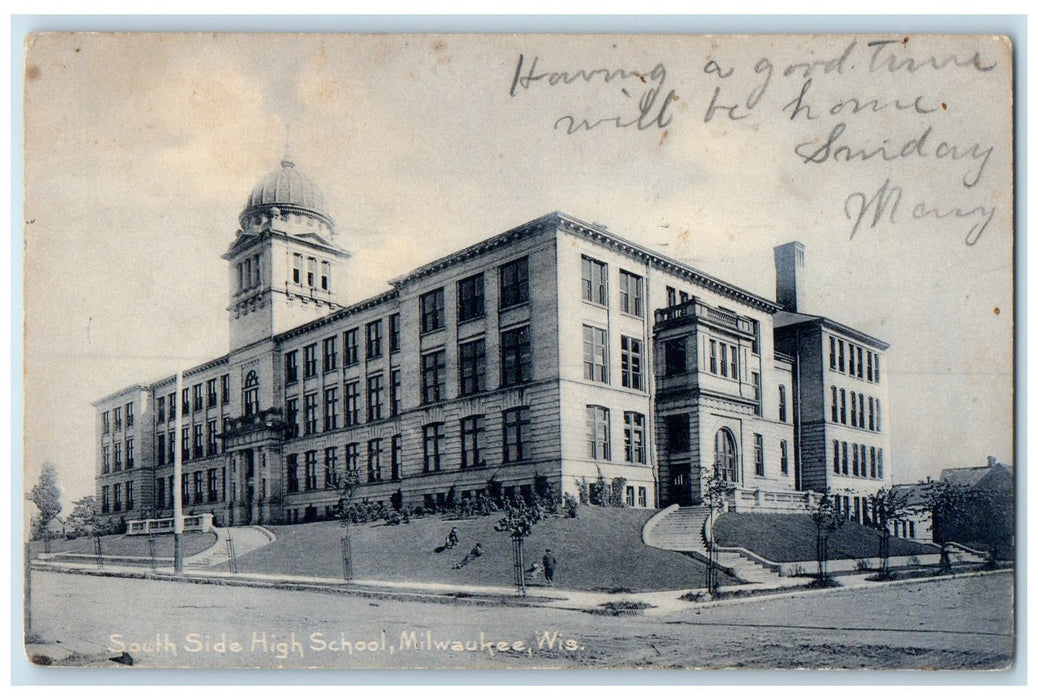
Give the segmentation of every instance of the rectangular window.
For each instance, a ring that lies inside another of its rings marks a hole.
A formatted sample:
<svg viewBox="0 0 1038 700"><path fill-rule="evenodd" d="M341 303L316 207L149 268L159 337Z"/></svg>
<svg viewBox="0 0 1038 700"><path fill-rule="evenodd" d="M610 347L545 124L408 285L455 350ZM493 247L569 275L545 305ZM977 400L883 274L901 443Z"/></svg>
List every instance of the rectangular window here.
<svg viewBox="0 0 1038 700"><path fill-rule="evenodd" d="M217 404L217 381L214 377L206 382L206 408L214 408Z"/></svg>
<svg viewBox="0 0 1038 700"><path fill-rule="evenodd" d="M787 422L787 403L786 388L783 384L778 387L779 393L779 422Z"/></svg>
<svg viewBox="0 0 1038 700"><path fill-rule="evenodd" d="M485 342L482 338L459 345L458 351L459 357L459 395L464 396L481 392L486 390L485 371Z"/></svg>
<svg viewBox="0 0 1038 700"><path fill-rule="evenodd" d="M134 466L134 444L132 437L125 440L125 458L126 469L132 469Z"/></svg>
<svg viewBox="0 0 1038 700"><path fill-rule="evenodd" d="M328 261L321 261L321 272L320 285L322 290L326 291L330 291L330 284L331 266Z"/></svg>
<svg viewBox="0 0 1038 700"><path fill-rule="evenodd" d="M303 257L299 254L293 254L292 279L293 283L297 284L301 284L302 280Z"/></svg>
<svg viewBox="0 0 1038 700"><path fill-rule="evenodd" d="M333 446L324 448L324 488L334 488L338 483L337 452L337 448Z"/></svg>
<svg viewBox="0 0 1038 700"><path fill-rule="evenodd" d="M484 463L481 456L481 448L483 440L483 434L485 430L483 415L468 416L461 420L461 446L462 453L461 465L463 469L480 466Z"/></svg>
<svg viewBox="0 0 1038 700"><path fill-rule="evenodd" d="M193 426L193 450L192 455L194 459L198 459L204 457L203 445L204 445L203 427L200 423Z"/></svg>
<svg viewBox="0 0 1038 700"><path fill-rule="evenodd" d="M858 411L859 421L858 428L864 428L865 426L864 419L865 421L864 395L860 393L858 395Z"/></svg>
<svg viewBox="0 0 1038 700"><path fill-rule="evenodd" d="M764 453L763 436L759 434L754 434L754 452L755 472L757 476L764 476Z"/></svg>
<svg viewBox="0 0 1038 700"><path fill-rule="evenodd" d="M115 431L119 431L122 427L121 412L121 408L118 407L113 409L114 427Z"/></svg>
<svg viewBox="0 0 1038 700"><path fill-rule="evenodd" d="M635 503L635 488L632 486L627 486L625 489L625 504L629 507L634 507Z"/></svg>
<svg viewBox="0 0 1038 700"><path fill-rule="evenodd" d="M357 474L359 479L359 443L347 443L345 450L345 467L347 474Z"/></svg>
<svg viewBox="0 0 1038 700"><path fill-rule="evenodd" d="M190 427L183 427L182 430L181 441L182 459L186 461L186 460L190 459Z"/></svg>
<svg viewBox="0 0 1038 700"><path fill-rule="evenodd" d="M368 360L382 356L382 319L369 322L366 327L366 357Z"/></svg>
<svg viewBox="0 0 1038 700"><path fill-rule="evenodd" d="M857 414L857 405L856 394L853 390L850 393L850 423L852 427L858 427Z"/></svg>
<svg viewBox="0 0 1038 700"><path fill-rule="evenodd" d="M589 405L585 408L587 412L586 431L589 459L599 459L607 461L611 459L609 410L605 407Z"/></svg>
<svg viewBox="0 0 1038 700"><path fill-rule="evenodd" d="M679 297L680 295L680 300L681 304L684 304L688 302L690 298L688 293L684 291L681 291Z"/></svg>
<svg viewBox="0 0 1038 700"><path fill-rule="evenodd" d="M311 392L304 395L304 435L310 435L317 432L317 392Z"/></svg>
<svg viewBox="0 0 1038 700"><path fill-rule="evenodd" d="M841 444L841 467L843 475L848 475L848 448L847 444L844 440Z"/></svg>
<svg viewBox="0 0 1038 700"><path fill-rule="evenodd" d="M441 463L441 449L444 438L444 434L443 423L434 423L423 426L423 473L430 473L440 471Z"/></svg>
<svg viewBox="0 0 1038 700"><path fill-rule="evenodd" d="M620 307L622 312L638 317L643 317L643 278L639 276L624 270L620 270Z"/></svg>
<svg viewBox="0 0 1038 700"><path fill-rule="evenodd" d="M677 305L677 292L675 288L668 286L666 288L667 306L672 307Z"/></svg>
<svg viewBox="0 0 1038 700"><path fill-rule="evenodd" d="M110 473L111 469L110 454L110 449L107 445L102 448L103 461L102 459L102 473L106 474Z"/></svg>
<svg viewBox="0 0 1038 700"><path fill-rule="evenodd" d="M877 354L874 361L875 362L874 371L874 381L878 383L880 380L880 356Z"/></svg>
<svg viewBox="0 0 1038 700"><path fill-rule="evenodd" d="M367 377L368 398L367 409L369 422L379 420L383 417L383 376L381 372Z"/></svg>
<svg viewBox="0 0 1038 700"><path fill-rule="evenodd" d="M787 476L789 472L788 465L788 444L786 440L780 440L780 473Z"/></svg>
<svg viewBox="0 0 1038 700"><path fill-rule="evenodd" d="M155 483L156 503L158 508L164 508L166 500L165 491L166 482L164 478L157 478Z"/></svg>
<svg viewBox="0 0 1038 700"><path fill-rule="evenodd" d="M621 335L621 358L622 386L640 391L643 387L642 378L642 358L641 339Z"/></svg>
<svg viewBox="0 0 1038 700"><path fill-rule="evenodd" d="M845 369L845 350L844 341L840 340L838 342L838 370L843 373Z"/></svg>
<svg viewBox="0 0 1038 700"><path fill-rule="evenodd" d="M647 487L638 487L638 507L647 507Z"/></svg>
<svg viewBox="0 0 1038 700"><path fill-rule="evenodd" d="M871 446L869 449L869 454L870 478L877 478L877 461L876 459L877 455L875 446Z"/></svg>
<svg viewBox="0 0 1038 700"><path fill-rule="evenodd" d="M673 376L683 374L687 371L687 337L682 337L664 342L664 356L665 372L666 376Z"/></svg>
<svg viewBox="0 0 1038 700"><path fill-rule="evenodd" d="M189 390L187 387L182 390L181 401L181 413L183 417L189 415L191 408ZM119 427L119 422L117 419L116 424L117 431Z"/></svg>
<svg viewBox="0 0 1038 700"><path fill-rule="evenodd" d="M230 378L229 374L221 375L221 402L224 406L230 402Z"/></svg>
<svg viewBox="0 0 1038 700"><path fill-rule="evenodd" d="M608 305L608 269L606 263L582 255L582 270L583 300L597 304Z"/></svg>
<svg viewBox="0 0 1038 700"><path fill-rule="evenodd" d="M299 491L298 469L298 455L294 454L288 454L286 462L286 479L287 491L290 493L295 493Z"/></svg>
<svg viewBox="0 0 1038 700"><path fill-rule="evenodd" d="M401 405L401 370L395 369L390 372L390 416L395 416L400 413Z"/></svg>
<svg viewBox="0 0 1038 700"><path fill-rule="evenodd" d="M840 474L840 448L839 441L833 439L833 474Z"/></svg>
<svg viewBox="0 0 1038 700"><path fill-rule="evenodd" d="M720 343L720 373L722 377L728 377L728 345L724 343Z"/></svg>
<svg viewBox="0 0 1038 700"><path fill-rule="evenodd" d="M304 346L304 378L310 378L316 376L317 372L316 343Z"/></svg>
<svg viewBox="0 0 1038 700"><path fill-rule="evenodd" d="M420 300L421 329L422 333L427 333L438 330L443 328L445 323L444 312L444 290L441 288L421 295Z"/></svg>
<svg viewBox="0 0 1038 700"><path fill-rule="evenodd" d="M298 398L286 399L286 410L287 438L293 438L299 436L298 415Z"/></svg>
<svg viewBox="0 0 1038 700"><path fill-rule="evenodd" d="M312 257L307 257L307 286L311 288L315 287L315 282L317 263L316 259Z"/></svg>
<svg viewBox="0 0 1038 700"><path fill-rule="evenodd" d="M194 497L194 503L201 503L203 500L203 479L204 475L202 471L197 471L193 473Z"/></svg>
<svg viewBox="0 0 1038 700"><path fill-rule="evenodd" d="M528 407L519 407L503 411L503 462L508 463L523 461L529 457L528 433L530 421Z"/></svg>
<svg viewBox="0 0 1038 700"><path fill-rule="evenodd" d="M359 360L358 329L354 328L343 332L343 366L349 366L356 364Z"/></svg>
<svg viewBox="0 0 1038 700"><path fill-rule="evenodd" d="M218 489L217 470L215 468L207 470L207 497L209 502L216 502L218 499Z"/></svg>
<svg viewBox="0 0 1038 700"><path fill-rule="evenodd" d="M484 278L482 273L462 280L457 283L457 320L459 324L471 320L484 317Z"/></svg>
<svg viewBox="0 0 1038 700"><path fill-rule="evenodd" d="M189 503L190 499L190 475L186 473L181 475L181 499L183 504Z"/></svg>
<svg viewBox="0 0 1038 700"><path fill-rule="evenodd" d="M175 392L168 394L168 407L169 411L168 415L170 420L174 420L176 413L176 393Z"/></svg>
<svg viewBox="0 0 1038 700"><path fill-rule="evenodd" d="M632 463L645 464L645 433L644 424L645 420L642 414L634 412L624 412L624 432L625 460Z"/></svg>
<svg viewBox="0 0 1038 700"><path fill-rule="evenodd" d="M192 402L193 410L197 411L202 409L203 405L203 388L201 383L193 386L193 397Z"/></svg>
<svg viewBox="0 0 1038 700"><path fill-rule="evenodd" d="M368 441L367 446L367 472L368 482L377 482L382 480L381 466L382 460L382 438L376 438Z"/></svg>
<svg viewBox="0 0 1038 700"><path fill-rule="evenodd" d="M176 445L176 440L174 431L170 430L168 434L167 442L168 456L168 462L173 463L175 459Z"/></svg>
<svg viewBox="0 0 1038 700"><path fill-rule="evenodd" d="M711 374L718 374L718 365L717 342L711 339L709 342L709 370Z"/></svg>
<svg viewBox="0 0 1038 700"><path fill-rule="evenodd" d="M298 381L298 375L297 358L298 352L294 350L285 354L285 380L286 384L291 384Z"/></svg>
<svg viewBox="0 0 1038 700"><path fill-rule="evenodd" d="M608 384L608 357L607 334L605 330L585 325L583 329L584 376L586 380L604 383Z"/></svg>
<svg viewBox="0 0 1038 700"><path fill-rule="evenodd" d="M165 422L165 397L158 397L156 404L156 418L159 423Z"/></svg>
<svg viewBox="0 0 1038 700"><path fill-rule="evenodd" d="M831 419L833 423L838 422L838 392L837 388L834 384L831 388Z"/></svg>
<svg viewBox="0 0 1038 700"><path fill-rule="evenodd" d="M389 352L392 353L400 351L400 336L401 332L400 321L400 314L392 314L389 318Z"/></svg>
<svg viewBox="0 0 1038 700"><path fill-rule="evenodd" d="M852 376L856 375L855 364L855 347L852 343L848 343L848 374Z"/></svg>
<svg viewBox="0 0 1038 700"><path fill-rule="evenodd" d="M876 426L875 430L878 432L882 432L881 421L881 406L880 401L878 398L875 400L876 414Z"/></svg>
<svg viewBox="0 0 1038 700"><path fill-rule="evenodd" d="M852 476L859 476L859 453L857 444L852 443L851 447L852 455Z"/></svg>
<svg viewBox="0 0 1038 700"><path fill-rule="evenodd" d="M445 351L441 350L422 355L422 400L424 404L433 403L446 399L446 376Z"/></svg>
<svg viewBox="0 0 1038 700"><path fill-rule="evenodd" d="M337 369L337 337L334 336L323 340L323 368L324 372L329 372Z"/></svg>
<svg viewBox="0 0 1038 700"><path fill-rule="evenodd" d="M134 419L133 402L125 404L125 412L126 426L131 428L134 424Z"/></svg>
<svg viewBox="0 0 1038 700"><path fill-rule="evenodd" d="M351 426L359 424L359 396L360 390L359 381L353 381L344 384L344 426Z"/></svg>
<svg viewBox="0 0 1038 700"><path fill-rule="evenodd" d="M839 392L840 394L840 423L845 425L847 424L846 401L846 393L845 389L841 388Z"/></svg>
<svg viewBox="0 0 1038 700"><path fill-rule="evenodd" d="M392 436L391 443L391 478L398 481L402 476L401 470L402 464L402 435L397 434Z"/></svg>
<svg viewBox="0 0 1038 700"><path fill-rule="evenodd" d="M529 326L525 326L501 332L501 386L511 386L527 382L532 379L532 352L530 342Z"/></svg>
<svg viewBox="0 0 1038 700"><path fill-rule="evenodd" d="M206 430L207 436L207 456L212 456L216 455L218 451L217 432L217 420L211 420L207 422Z"/></svg>
<svg viewBox="0 0 1038 700"><path fill-rule="evenodd" d="M835 337L829 336L829 363L830 369L837 370L837 362L836 339Z"/></svg>
<svg viewBox="0 0 1038 700"><path fill-rule="evenodd" d="M339 400L337 387L330 387L325 389L324 394L324 431L330 431L338 428L338 402Z"/></svg>
<svg viewBox="0 0 1038 700"><path fill-rule="evenodd" d="M877 451L877 474L879 479L883 479L883 451L881 447Z"/></svg>
<svg viewBox="0 0 1038 700"><path fill-rule="evenodd" d="M677 414L675 415L669 415L665 417L666 432L669 451L676 453L684 452L688 452L690 448L689 414Z"/></svg>
<svg viewBox="0 0 1038 700"><path fill-rule="evenodd" d="M874 355L870 350L866 354L867 363L866 374L866 380L872 383L873 379L873 359Z"/></svg>
<svg viewBox="0 0 1038 700"><path fill-rule="evenodd" d="M317 486L317 478L316 451L310 450L305 453L305 490L316 490Z"/></svg>
<svg viewBox="0 0 1038 700"><path fill-rule="evenodd" d="M868 428L871 432L875 430L875 402L873 397L868 397Z"/></svg>
<svg viewBox="0 0 1038 700"><path fill-rule="evenodd" d="M156 437L156 450L155 450L157 465L164 465L166 462L165 434L160 432Z"/></svg>
<svg viewBox="0 0 1038 700"><path fill-rule="evenodd" d="M500 295L499 308L503 309L527 302L529 297L528 258L524 257L503 265L499 267Z"/></svg>
<svg viewBox="0 0 1038 700"><path fill-rule="evenodd" d="M863 362L863 348L857 346L857 370L856 374L859 379L864 379Z"/></svg>
<svg viewBox="0 0 1038 700"><path fill-rule="evenodd" d="M731 378L735 380L739 380L739 363L738 346L732 345L731 348Z"/></svg>

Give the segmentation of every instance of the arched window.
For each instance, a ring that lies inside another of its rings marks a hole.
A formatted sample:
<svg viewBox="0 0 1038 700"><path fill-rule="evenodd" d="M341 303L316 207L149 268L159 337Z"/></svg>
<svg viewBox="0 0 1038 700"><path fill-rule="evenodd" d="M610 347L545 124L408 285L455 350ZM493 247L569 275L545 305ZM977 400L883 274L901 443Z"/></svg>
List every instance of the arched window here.
<svg viewBox="0 0 1038 700"><path fill-rule="evenodd" d="M726 428L722 428L715 434L715 474L720 478L729 482L739 482L738 456L735 438L731 431Z"/></svg>
<svg viewBox="0 0 1038 700"><path fill-rule="evenodd" d="M255 371L251 371L247 374L244 386L244 399L243 401L244 413L247 417L258 413L258 391L259 387L258 376Z"/></svg>

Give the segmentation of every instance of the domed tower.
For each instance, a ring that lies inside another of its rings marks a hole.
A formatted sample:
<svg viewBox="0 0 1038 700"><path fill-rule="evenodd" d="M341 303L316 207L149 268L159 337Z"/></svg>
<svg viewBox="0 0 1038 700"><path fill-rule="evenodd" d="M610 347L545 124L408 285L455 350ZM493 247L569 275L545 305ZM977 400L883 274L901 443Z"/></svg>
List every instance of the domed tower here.
<svg viewBox="0 0 1038 700"><path fill-rule="evenodd" d="M324 195L311 179L299 171L291 161L283 160L280 168L264 176L253 189L239 218L240 228L232 245L223 256L230 264L230 347L232 351L323 316L340 307L345 285L344 262L350 255L338 245L334 221L328 214Z"/></svg>

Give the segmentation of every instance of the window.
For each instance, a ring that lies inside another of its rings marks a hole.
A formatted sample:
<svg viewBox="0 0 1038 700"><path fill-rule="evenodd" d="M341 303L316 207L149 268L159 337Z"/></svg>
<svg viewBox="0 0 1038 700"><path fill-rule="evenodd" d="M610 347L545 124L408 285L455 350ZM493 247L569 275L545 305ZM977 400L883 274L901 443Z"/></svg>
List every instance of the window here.
<svg viewBox="0 0 1038 700"><path fill-rule="evenodd" d="M670 376L685 374L687 367L687 360L686 337L671 340L664 342L664 353L665 375Z"/></svg>
<svg viewBox="0 0 1038 700"><path fill-rule="evenodd" d="M638 507L647 507L647 487L638 487Z"/></svg>
<svg viewBox="0 0 1038 700"><path fill-rule="evenodd" d="M788 444L786 440L780 440L780 473L787 476L789 472L788 467Z"/></svg>
<svg viewBox="0 0 1038 700"><path fill-rule="evenodd" d="M530 381L532 377L532 353L530 343L528 325L501 332L501 386L511 386Z"/></svg>
<svg viewBox="0 0 1038 700"><path fill-rule="evenodd" d="M188 388L184 388L181 393L181 416L187 416L190 412L190 397ZM118 430L120 422L116 421L116 429Z"/></svg>
<svg viewBox="0 0 1038 700"><path fill-rule="evenodd" d="M643 278L639 276L624 270L620 270L620 308L622 312L628 314L638 317L643 317Z"/></svg>
<svg viewBox="0 0 1038 700"><path fill-rule="evenodd" d="M778 387L779 397L779 422L787 422L787 402L786 389L785 385L781 385Z"/></svg>
<svg viewBox="0 0 1038 700"><path fill-rule="evenodd" d="M286 433L286 438L291 438L299 436L298 415L298 398L286 399L286 422L287 426Z"/></svg>
<svg viewBox="0 0 1038 700"><path fill-rule="evenodd" d="M624 430L625 460L632 463L645 464L644 415L634 412L624 412Z"/></svg>
<svg viewBox="0 0 1038 700"><path fill-rule="evenodd" d="M873 478L877 478L877 474L876 447L872 445L869 449L870 477Z"/></svg>
<svg viewBox="0 0 1038 700"><path fill-rule="evenodd" d="M400 351L400 314L394 314L389 317L389 352L392 353Z"/></svg>
<svg viewBox="0 0 1038 700"><path fill-rule="evenodd" d="M874 354L869 350L866 354L867 363L866 376L867 381L872 382L873 380L873 360Z"/></svg>
<svg viewBox="0 0 1038 700"><path fill-rule="evenodd" d="M677 292L675 288L668 286L666 287L667 305L668 307L672 307L677 305Z"/></svg>
<svg viewBox="0 0 1038 700"><path fill-rule="evenodd" d="M201 383L193 386L193 391L192 406L195 411L201 410L203 406L203 388Z"/></svg>
<svg viewBox="0 0 1038 700"><path fill-rule="evenodd" d="M840 446L839 441L833 439L833 474L840 474Z"/></svg>
<svg viewBox="0 0 1038 700"><path fill-rule="evenodd" d="M844 475L848 475L848 455L847 444L844 440L841 443L841 473Z"/></svg>
<svg viewBox="0 0 1038 700"><path fill-rule="evenodd" d="M134 483L131 481L125 483L126 505L126 509L131 511L134 507Z"/></svg>
<svg viewBox="0 0 1038 700"><path fill-rule="evenodd" d="M128 437L125 442L126 469L132 469L134 466L134 442L132 437Z"/></svg>
<svg viewBox="0 0 1038 700"><path fill-rule="evenodd" d="M879 479L883 479L883 451L881 447L877 451L877 474Z"/></svg>
<svg viewBox="0 0 1038 700"><path fill-rule="evenodd" d="M243 402L246 416L256 415L259 411L258 406L258 391L259 387L258 376L255 371L250 371L246 377L244 391L244 400Z"/></svg>
<svg viewBox="0 0 1038 700"><path fill-rule="evenodd" d="M359 443L347 443L345 451L345 467L347 474L358 474L359 447Z"/></svg>
<svg viewBox="0 0 1038 700"><path fill-rule="evenodd" d="M503 411L503 462L508 463L519 462L529 457L528 433L530 421L528 407L519 407Z"/></svg>
<svg viewBox="0 0 1038 700"><path fill-rule="evenodd" d="M181 499L184 504L188 503L190 499L190 474L184 473L181 477Z"/></svg>
<svg viewBox="0 0 1038 700"><path fill-rule="evenodd" d="M629 507L634 507L635 503L635 488L632 486L627 486L625 489L625 504Z"/></svg>
<svg viewBox="0 0 1038 700"><path fill-rule="evenodd" d="M358 340L358 329L354 328L343 332L343 366L349 366L354 365L359 361Z"/></svg>
<svg viewBox="0 0 1038 700"><path fill-rule="evenodd" d="M688 293L684 291L680 291L680 300L681 304L685 304L689 301L690 297Z"/></svg>
<svg viewBox="0 0 1038 700"><path fill-rule="evenodd" d="M203 500L203 471L197 471L193 473L194 497L194 503L201 503Z"/></svg>
<svg viewBox="0 0 1038 700"><path fill-rule="evenodd" d="M485 376L485 342L482 338L474 341L459 345L459 395L463 396L485 391L486 387Z"/></svg>
<svg viewBox="0 0 1038 700"><path fill-rule="evenodd" d="M382 480L381 466L382 460L382 438L368 440L367 447L367 480L370 482L377 482Z"/></svg>
<svg viewBox="0 0 1038 700"><path fill-rule="evenodd" d="M165 507L166 498L165 495L165 488L166 482L164 478L158 478L155 483L156 503L157 507L161 508Z"/></svg>
<svg viewBox="0 0 1038 700"><path fill-rule="evenodd" d="M874 381L878 383L880 380L880 356L877 354L874 361L875 362L874 369Z"/></svg>
<svg viewBox="0 0 1038 700"><path fill-rule="evenodd" d="M334 488L338 483L337 456L337 448L333 446L324 448L324 488Z"/></svg>
<svg viewBox="0 0 1038 700"><path fill-rule="evenodd" d="M840 394L840 424L847 424L846 401L846 393L845 389L841 388L839 392Z"/></svg>
<svg viewBox="0 0 1038 700"><path fill-rule="evenodd" d="M102 466L103 474L107 474L111 471L110 453L110 449L108 445L102 447Z"/></svg>
<svg viewBox="0 0 1038 700"><path fill-rule="evenodd" d="M604 407L589 405L587 411L586 429L588 448L588 455L590 459L611 460L609 409Z"/></svg>
<svg viewBox="0 0 1038 700"><path fill-rule="evenodd" d="M383 376L381 372L370 376L367 379L368 398L367 409L369 422L382 419L383 413Z"/></svg>
<svg viewBox="0 0 1038 700"><path fill-rule="evenodd" d="M118 407L113 409L114 427L115 431L119 431L122 427L121 412L121 408Z"/></svg>
<svg viewBox="0 0 1038 700"><path fill-rule="evenodd" d="M156 404L156 412L157 414L156 418L159 423L165 422L165 397L158 397Z"/></svg>
<svg viewBox="0 0 1038 700"><path fill-rule="evenodd" d="M583 300L602 305L608 305L608 294L607 281L608 269L605 263L583 256L582 261Z"/></svg>
<svg viewBox="0 0 1038 700"><path fill-rule="evenodd" d="M307 286L311 288L315 287L315 282L317 263L316 259L312 257L307 257Z"/></svg>
<svg viewBox="0 0 1038 700"><path fill-rule="evenodd" d="M158 465L164 465L166 462L165 434L160 432L156 437L156 460Z"/></svg>
<svg viewBox="0 0 1038 700"><path fill-rule="evenodd" d="M621 336L621 373L622 387L642 390L642 359L641 340L633 337Z"/></svg>
<svg viewBox="0 0 1038 700"><path fill-rule="evenodd" d="M217 404L217 389L216 384L217 380L215 378L207 381L206 384L206 408L214 408Z"/></svg>
<svg viewBox="0 0 1038 700"><path fill-rule="evenodd" d="M321 274L320 285L322 290L326 291L330 291L330 284L331 266L329 261L321 261Z"/></svg>
<svg viewBox="0 0 1038 700"><path fill-rule="evenodd" d="M852 343L848 343L848 374L852 376L856 375L855 364L855 347Z"/></svg>
<svg viewBox="0 0 1038 700"><path fill-rule="evenodd" d="M753 385L754 397L754 401L756 402L755 411L757 415L761 415L761 407L760 403L762 390L761 383L761 377L759 373L755 372L751 372L751 380Z"/></svg>
<svg viewBox="0 0 1038 700"><path fill-rule="evenodd" d="M838 369L840 372L844 372L845 366L845 352L844 341L840 340L838 342Z"/></svg>
<svg viewBox="0 0 1038 700"><path fill-rule="evenodd" d="M329 372L337 369L337 337L334 336L323 340L323 368L324 372Z"/></svg>
<svg viewBox="0 0 1038 700"><path fill-rule="evenodd" d="M338 428L338 402L339 400L337 387L330 387L325 389L324 394L324 431L334 430Z"/></svg>
<svg viewBox="0 0 1038 700"><path fill-rule="evenodd" d="M200 423L193 426L193 442L192 457L195 459L204 458L203 443L203 427Z"/></svg>
<svg viewBox="0 0 1038 700"><path fill-rule="evenodd" d="M857 370L856 374L859 379L864 379L863 362L863 348L857 347L856 351L857 353Z"/></svg>
<svg viewBox="0 0 1038 700"><path fill-rule="evenodd" d="M168 395L169 420L174 420L176 413L176 393L174 392Z"/></svg>
<svg viewBox="0 0 1038 700"><path fill-rule="evenodd" d="M304 395L304 435L310 435L317 432L317 392L311 392Z"/></svg>
<svg viewBox="0 0 1038 700"><path fill-rule="evenodd" d="M882 432L881 421L881 408L880 401L878 398L875 400L876 420L876 426L875 430L878 432Z"/></svg>
<svg viewBox="0 0 1038 700"><path fill-rule="evenodd" d="M399 414L401 406L401 372L398 368L390 372L390 416L395 416Z"/></svg>
<svg viewBox="0 0 1038 700"><path fill-rule="evenodd" d="M402 453L402 435L397 434L392 436L391 441L391 479L398 480L401 478Z"/></svg>
<svg viewBox="0 0 1038 700"><path fill-rule="evenodd" d="M583 329L584 369L584 376L586 380L599 382L608 384L608 374L607 335L605 330L585 325Z"/></svg>
<svg viewBox="0 0 1038 700"><path fill-rule="evenodd" d="M665 417L666 432L669 451L676 453L689 451L690 445L689 414L677 414L675 415L669 415Z"/></svg>
<svg viewBox="0 0 1038 700"><path fill-rule="evenodd" d="M121 471L122 467L122 447L120 443L116 442L113 446L113 455L114 471Z"/></svg>
<svg viewBox="0 0 1038 700"><path fill-rule="evenodd" d="M428 404L446 399L445 351L441 350L422 355L422 402Z"/></svg>
<svg viewBox="0 0 1038 700"><path fill-rule="evenodd" d="M837 388L834 384L831 388L831 419L833 423L838 422L838 409Z"/></svg>
<svg viewBox="0 0 1038 700"><path fill-rule="evenodd" d="M524 257L501 266L499 270L500 288L500 295L499 308L503 309L527 302L529 297L528 260Z"/></svg>
<svg viewBox="0 0 1038 700"><path fill-rule="evenodd" d="M382 319L368 323L366 327L366 357L368 360L382 356Z"/></svg>
<svg viewBox="0 0 1038 700"><path fill-rule="evenodd" d="M316 343L306 346L304 346L304 378L310 378L317 375Z"/></svg>
<svg viewBox="0 0 1038 700"><path fill-rule="evenodd" d="M726 377L728 376L728 345L724 343L720 343L720 372L721 376Z"/></svg>
<svg viewBox="0 0 1038 700"><path fill-rule="evenodd" d="M481 445L485 429L484 424L484 417L479 414L461 419L461 446L462 453L461 465L463 469L480 466L484 464L481 454Z"/></svg>
<svg viewBox="0 0 1038 700"><path fill-rule="evenodd" d="M715 475L728 482L739 482L738 452L734 436L728 428L721 428L715 435Z"/></svg>
<svg viewBox="0 0 1038 700"><path fill-rule="evenodd" d="M484 278L482 273L462 280L457 283L457 320L459 324L471 320L479 318L484 316Z"/></svg>
<svg viewBox="0 0 1038 700"><path fill-rule="evenodd" d="M207 422L206 430L207 436L207 456L212 456L216 455L218 451L217 434L217 420L211 420Z"/></svg>
<svg viewBox="0 0 1038 700"><path fill-rule="evenodd" d="M170 430L168 434L167 444L168 452L168 462L173 463L175 459L176 445L176 440L174 431Z"/></svg>
<svg viewBox="0 0 1038 700"><path fill-rule="evenodd" d="M114 501L113 506L114 511L119 512L122 508L122 484L118 483L113 486Z"/></svg>
<svg viewBox="0 0 1038 700"><path fill-rule="evenodd" d="M286 462L286 479L287 491L290 493L295 493L299 491L298 469L298 455L294 454L288 454Z"/></svg>
<svg viewBox="0 0 1038 700"><path fill-rule="evenodd" d="M428 333L443 328L445 323L444 314L444 290L440 288L424 294L420 298L421 328L422 333Z"/></svg>
<svg viewBox="0 0 1038 700"><path fill-rule="evenodd" d="M305 453L305 490L316 490L317 484L316 451L310 450Z"/></svg>
<svg viewBox="0 0 1038 700"><path fill-rule="evenodd" d="M440 472L441 460L441 449L444 438L444 432L443 423L434 423L423 426L423 473Z"/></svg>
<svg viewBox="0 0 1038 700"><path fill-rule="evenodd" d="M754 434L754 450L755 472L757 476L764 476L764 455L763 436L759 434Z"/></svg>
<svg viewBox="0 0 1038 700"><path fill-rule="evenodd" d="M735 344L731 346L731 378L735 380L739 380L739 348Z"/></svg>
<svg viewBox="0 0 1038 700"><path fill-rule="evenodd" d="M230 402L230 376L227 374L221 376L221 402L224 406Z"/></svg>
<svg viewBox="0 0 1038 700"><path fill-rule="evenodd" d="M717 341L711 339L709 342L709 363L710 373L717 374L718 370L717 353Z"/></svg>
<svg viewBox="0 0 1038 700"><path fill-rule="evenodd" d="M359 396L360 390L359 381L353 381L344 384L344 426L351 426L359 424Z"/></svg>
<svg viewBox="0 0 1038 700"><path fill-rule="evenodd" d="M852 390L850 393L850 423L852 427L858 427L857 414L857 407L858 403L856 399L856 393Z"/></svg>
<svg viewBox="0 0 1038 700"><path fill-rule="evenodd" d="M285 381L287 385L298 381L298 375L297 358L298 352L293 350L285 354Z"/></svg>
<svg viewBox="0 0 1038 700"><path fill-rule="evenodd" d="M133 402L125 404L125 412L126 426L131 428L134 424L134 417Z"/></svg>
<svg viewBox="0 0 1038 700"><path fill-rule="evenodd" d="M852 449L852 472L853 476L859 476L859 453L857 444L852 443L851 447Z"/></svg>
<svg viewBox="0 0 1038 700"><path fill-rule="evenodd" d="M837 366L836 339L830 335L829 340L829 363L830 369L836 370Z"/></svg>
<svg viewBox="0 0 1038 700"><path fill-rule="evenodd" d="M214 502L218 500L218 489L217 470L214 468L207 471L207 493L209 502Z"/></svg>
<svg viewBox="0 0 1038 700"><path fill-rule="evenodd" d="M860 393L858 395L858 413L859 419L858 428L864 428L865 426L864 419L865 421L864 395Z"/></svg>

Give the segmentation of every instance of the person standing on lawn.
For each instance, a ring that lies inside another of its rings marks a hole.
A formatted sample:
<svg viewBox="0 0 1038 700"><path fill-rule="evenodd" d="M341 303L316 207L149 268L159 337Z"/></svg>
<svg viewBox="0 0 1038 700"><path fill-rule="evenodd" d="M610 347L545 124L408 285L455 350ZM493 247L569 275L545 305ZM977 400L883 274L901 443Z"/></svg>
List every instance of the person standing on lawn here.
<svg viewBox="0 0 1038 700"><path fill-rule="evenodd" d="M544 573L547 585L552 586L556 567L556 559L551 550L547 548L542 559L542 564L544 569Z"/></svg>

